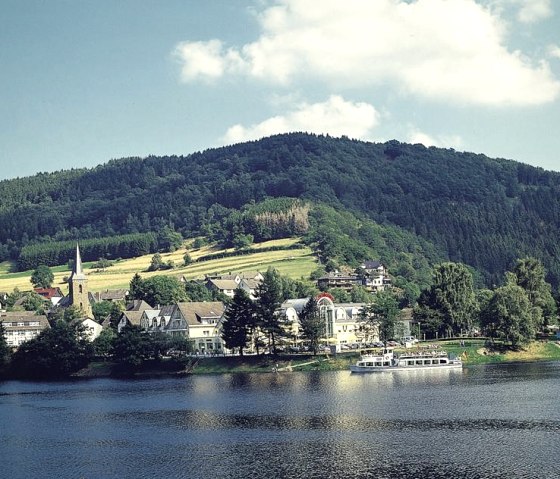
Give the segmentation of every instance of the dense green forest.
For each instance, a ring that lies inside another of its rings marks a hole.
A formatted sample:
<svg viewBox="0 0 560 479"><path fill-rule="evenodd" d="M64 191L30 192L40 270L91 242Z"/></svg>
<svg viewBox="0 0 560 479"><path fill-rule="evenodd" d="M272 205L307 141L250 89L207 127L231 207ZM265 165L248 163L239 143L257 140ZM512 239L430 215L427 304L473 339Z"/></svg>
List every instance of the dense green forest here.
<svg viewBox="0 0 560 479"><path fill-rule="evenodd" d="M353 264L372 254L413 276L416 269L426 269L429 262L449 260L472 266L486 285L498 284L517 258L531 255L543 262L555 291L560 283L560 174L507 160L492 159L483 155L389 141L381 144L296 133L180 156L119 159L92 169L66 171L0 182L0 259L18 259L24 247L38 243L106 237L171 229L187 237L202 235L230 243L246 234L257 240L296 232L315 246L326 262L330 259ZM261 207L273 197L286 204ZM299 203L285 198L299 198Z"/></svg>

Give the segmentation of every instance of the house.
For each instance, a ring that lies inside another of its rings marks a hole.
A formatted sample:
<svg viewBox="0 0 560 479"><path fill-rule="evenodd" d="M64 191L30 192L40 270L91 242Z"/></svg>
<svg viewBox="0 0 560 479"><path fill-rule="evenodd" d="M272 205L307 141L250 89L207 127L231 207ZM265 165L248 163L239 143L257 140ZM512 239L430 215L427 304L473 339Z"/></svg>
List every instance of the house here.
<svg viewBox="0 0 560 479"><path fill-rule="evenodd" d="M248 295L251 300L256 300L256 292L258 287L262 282L262 280L251 278L242 278L238 286L240 288L247 292Z"/></svg>
<svg viewBox="0 0 560 479"><path fill-rule="evenodd" d="M90 318L84 318L81 322L85 329L87 338L90 342L97 338L100 334L103 329L103 326Z"/></svg>
<svg viewBox="0 0 560 479"><path fill-rule="evenodd" d="M320 293L316 299L319 313L325 322L325 343L340 348L344 345L373 342L379 340L378 331L370 326L362 317L363 303L336 304L333 297L327 293ZM289 334L297 345L303 339L299 322L299 317L309 298L289 299L283 303L280 310L283 320Z"/></svg>
<svg viewBox="0 0 560 479"><path fill-rule="evenodd" d="M224 302L179 302L171 320L184 320L186 326L188 339L192 342L195 351L203 354L210 353L222 353L224 350L224 345L221 336L221 323L225 308Z"/></svg>
<svg viewBox="0 0 560 479"><path fill-rule="evenodd" d="M218 292L223 294L231 298L233 298L236 288L237 290L238 284L235 279L207 279L205 285L209 290Z"/></svg>
<svg viewBox="0 0 560 479"><path fill-rule="evenodd" d="M172 336L186 336L187 331L185 322L180 320L172 320L176 306L175 304L156 309L148 309L144 311L141 317L140 324L141 328L149 333L159 332L168 334Z"/></svg>
<svg viewBox="0 0 560 479"><path fill-rule="evenodd" d="M34 288L34 292L38 294L51 302L52 306L56 306L64 296L60 288L56 287L52 288Z"/></svg>
<svg viewBox="0 0 560 479"><path fill-rule="evenodd" d="M354 287L363 285L363 278L356 274L344 274L340 272L336 271L328 274L322 277L317 280L317 285L320 290L323 291L334 288L340 288L349 291Z"/></svg>
<svg viewBox="0 0 560 479"><path fill-rule="evenodd" d="M2 311L6 309L6 305L8 297L8 293L6 292L0 292L0 311Z"/></svg>
<svg viewBox="0 0 560 479"><path fill-rule="evenodd" d="M102 302L100 301L119 302L125 302L128 294L128 290L124 289L120 289L112 290L106 289L105 291L93 292L89 292L89 299L92 304Z"/></svg>
<svg viewBox="0 0 560 479"><path fill-rule="evenodd" d="M149 309L154 309L149 304L141 300L135 300L128 304L126 309L121 315L117 324L117 332L120 333L124 327L133 325L140 326L143 312Z"/></svg>
<svg viewBox="0 0 560 479"><path fill-rule="evenodd" d="M360 266L364 280L364 286L374 292L385 290L391 283L391 280L388 275L387 270L381 262L377 260L373 260L371 261L366 261Z"/></svg>
<svg viewBox="0 0 560 479"><path fill-rule="evenodd" d="M240 288L244 289L253 300L255 299L255 291L257 287L264 279L263 275L257 271L250 271L246 272L224 274L220 275L206 276L206 287L213 291L217 291L229 297L233 298L235 293L235 289Z"/></svg>
<svg viewBox="0 0 560 479"><path fill-rule="evenodd" d="M13 348L17 348L24 342L36 337L45 329L51 328L45 315L37 315L33 312L23 311L21 312L4 312L0 313L0 319L5 329L5 334L7 345Z"/></svg>

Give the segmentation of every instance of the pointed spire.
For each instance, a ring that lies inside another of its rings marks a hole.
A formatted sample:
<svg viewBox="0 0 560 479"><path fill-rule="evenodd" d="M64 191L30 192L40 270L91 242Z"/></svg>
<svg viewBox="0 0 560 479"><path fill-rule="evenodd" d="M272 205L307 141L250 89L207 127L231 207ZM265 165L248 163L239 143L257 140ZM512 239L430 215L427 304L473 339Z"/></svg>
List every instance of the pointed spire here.
<svg viewBox="0 0 560 479"><path fill-rule="evenodd" d="M79 248L79 244L77 242L76 248L76 252L74 268L74 274L79 275L83 274L81 257Z"/></svg>
<svg viewBox="0 0 560 479"><path fill-rule="evenodd" d="M83 271L83 269L81 257L78 243L76 246L76 251L75 255L74 264L70 278L73 279L85 279L86 277Z"/></svg>

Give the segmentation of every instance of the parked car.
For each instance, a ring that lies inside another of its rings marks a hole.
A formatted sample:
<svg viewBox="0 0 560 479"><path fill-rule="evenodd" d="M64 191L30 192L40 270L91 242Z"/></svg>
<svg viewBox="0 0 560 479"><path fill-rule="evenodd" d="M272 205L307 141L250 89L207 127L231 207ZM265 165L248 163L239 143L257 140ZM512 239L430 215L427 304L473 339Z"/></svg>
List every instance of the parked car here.
<svg viewBox="0 0 560 479"><path fill-rule="evenodd" d="M392 340L386 342L386 345L392 347L397 347L402 345L399 342Z"/></svg>

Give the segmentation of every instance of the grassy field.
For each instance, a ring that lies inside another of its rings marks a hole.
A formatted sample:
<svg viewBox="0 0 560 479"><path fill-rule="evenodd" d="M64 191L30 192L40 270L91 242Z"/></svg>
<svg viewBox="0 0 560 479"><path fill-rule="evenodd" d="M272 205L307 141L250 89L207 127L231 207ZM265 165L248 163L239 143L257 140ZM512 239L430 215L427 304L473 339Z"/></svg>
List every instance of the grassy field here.
<svg viewBox="0 0 560 479"><path fill-rule="evenodd" d="M151 254L136 258L118 261L104 271L91 268L93 263L84 263L84 270L88 277L88 286L90 291L98 291L109 289L127 288L134 274L138 272L144 279L156 275L184 276L189 279L203 278L205 274L251 271L258 270L263 272L269 267L275 267L281 274L294 279L308 278L310 273L316 268L316 262L309 248L260 252L239 256L195 262L188 266L182 266L185 252L189 253L193 260L206 255L230 250L218 250L211 246L195 249L187 248L192 242L186 241L185 246L174 252L161 254L164 262L172 261L178 266L174 269L154 272L146 272L152 258ZM32 271L12 273L13 263L3 261L0 265L0 291L10 292L16 287L23 291L32 289L30 279ZM62 278L71 274L66 265L51 268L55 277L53 286L58 286L66 295L67 287ZM276 246L288 247L298 242L298 239L291 238L266 242L252 245L254 249Z"/></svg>

